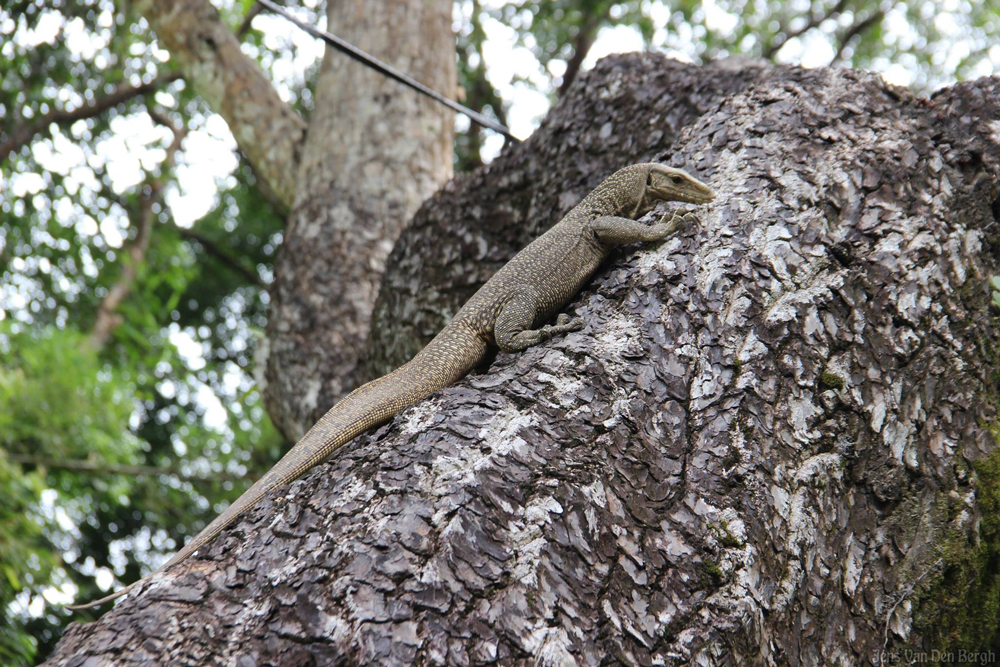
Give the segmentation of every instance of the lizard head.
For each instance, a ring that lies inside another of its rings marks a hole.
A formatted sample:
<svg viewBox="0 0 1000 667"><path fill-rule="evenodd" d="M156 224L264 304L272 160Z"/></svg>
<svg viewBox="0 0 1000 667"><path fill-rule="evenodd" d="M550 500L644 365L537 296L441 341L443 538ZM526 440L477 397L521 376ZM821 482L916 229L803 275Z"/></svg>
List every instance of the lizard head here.
<svg viewBox="0 0 1000 667"><path fill-rule="evenodd" d="M697 204L708 203L714 199L715 193L709 186L691 176L682 170L673 168L663 165L652 163L647 165L648 169L646 179L644 198L650 209L658 203L665 201L679 201Z"/></svg>
<svg viewBox="0 0 1000 667"><path fill-rule="evenodd" d="M621 169L608 178L585 199L585 205L596 215L622 215L636 219L652 210L661 202L676 201L700 204L712 201L716 195L711 188L682 170L655 163L639 163Z"/></svg>

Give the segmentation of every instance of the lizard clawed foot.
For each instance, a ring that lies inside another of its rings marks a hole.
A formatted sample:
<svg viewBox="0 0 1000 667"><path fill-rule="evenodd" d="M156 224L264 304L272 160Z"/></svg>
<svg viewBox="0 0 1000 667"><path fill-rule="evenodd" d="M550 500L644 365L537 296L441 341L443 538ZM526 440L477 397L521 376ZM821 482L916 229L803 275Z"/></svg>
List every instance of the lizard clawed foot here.
<svg viewBox="0 0 1000 667"><path fill-rule="evenodd" d="M554 334L575 331L583 328L584 322L582 318L570 318L565 312L558 315L555 325L548 325L542 329L549 338Z"/></svg>
<svg viewBox="0 0 1000 667"><path fill-rule="evenodd" d="M697 223L699 219L696 213L689 211L675 211L671 213L665 213L657 224L653 228L657 233L657 240L661 240L681 229L689 225Z"/></svg>
<svg viewBox="0 0 1000 667"><path fill-rule="evenodd" d="M501 349L507 351L519 351L539 344L544 341L551 339L554 335L578 330L584 327L584 322L582 318L571 318L565 314L560 314L554 324L542 326L538 329L521 331L505 346L500 345Z"/></svg>

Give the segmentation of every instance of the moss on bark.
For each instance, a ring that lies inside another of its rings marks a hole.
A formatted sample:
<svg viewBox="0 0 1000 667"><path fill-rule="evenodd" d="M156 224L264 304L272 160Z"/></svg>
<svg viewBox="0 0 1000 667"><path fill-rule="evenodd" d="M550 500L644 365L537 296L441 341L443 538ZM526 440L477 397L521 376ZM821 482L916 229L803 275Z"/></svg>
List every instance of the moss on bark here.
<svg viewBox="0 0 1000 667"><path fill-rule="evenodd" d="M1000 646L1000 446L986 457L971 464L976 479L976 503L979 514L979 523L975 543L950 524L940 552L944 564L918 597L914 618L915 628L924 639L925 648L945 654L962 650L969 652L983 651ZM996 395L997 377L993 377L994 382L985 390L993 394L992 399L1000 409L1000 396ZM992 341L993 361L1000 361L1000 340ZM1000 444L1000 423L995 423L989 427Z"/></svg>

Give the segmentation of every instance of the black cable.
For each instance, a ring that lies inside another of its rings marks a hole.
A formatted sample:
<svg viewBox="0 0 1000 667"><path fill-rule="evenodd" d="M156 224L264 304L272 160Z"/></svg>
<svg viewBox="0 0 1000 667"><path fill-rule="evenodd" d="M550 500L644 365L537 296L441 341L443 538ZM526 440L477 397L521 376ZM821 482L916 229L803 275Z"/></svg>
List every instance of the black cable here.
<svg viewBox="0 0 1000 667"><path fill-rule="evenodd" d="M320 30L296 18L270 0L256 0L260 5L290 21L311 35L318 38L352 58L381 73L413 89L466 116L472 121L484 127L495 131L515 142L521 141L510 133L508 128L438 93L340 38L332 34Z"/></svg>

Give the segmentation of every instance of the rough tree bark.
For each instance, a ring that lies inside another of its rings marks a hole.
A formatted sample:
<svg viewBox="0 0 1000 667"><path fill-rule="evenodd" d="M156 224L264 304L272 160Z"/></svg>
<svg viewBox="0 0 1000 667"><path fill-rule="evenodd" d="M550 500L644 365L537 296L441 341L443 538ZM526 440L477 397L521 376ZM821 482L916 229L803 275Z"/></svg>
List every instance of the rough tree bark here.
<svg viewBox="0 0 1000 667"><path fill-rule="evenodd" d="M297 440L333 403L361 383L359 358L370 328L371 314L388 254L403 227L424 200L452 176L453 112L328 49L317 84L316 101L297 177L297 195L276 269L276 284L271 293L274 302L269 319L265 398L270 416L290 441ZM456 82L450 0L354 0L326 3L329 30L438 91L454 91Z"/></svg>
<svg viewBox="0 0 1000 667"><path fill-rule="evenodd" d="M997 333L988 329L986 278L998 268L1000 138L990 127L1000 107L1000 77L960 84L923 101L864 72L679 65L650 54L606 59L569 91L531 142L511 149L487 169L456 181L428 203L398 247L388 286L410 277L441 282L395 310L443 316L510 251L503 239L516 225L546 225L622 163L649 157L690 169L721 192L698 225L655 247L631 248L617 255L570 308L586 319L586 329L516 355L500 355L489 369L421 402L269 500L206 549L91 624L71 627L52 660L53 664L117 664L146 659L171 664L703 664L879 664L878 650L928 647L951 618L920 615L945 600L957 573L995 587L996 573L962 570L963 555L996 541L998 489L980 462L996 461L990 356Z"/></svg>
<svg viewBox="0 0 1000 667"><path fill-rule="evenodd" d="M373 330L363 355L371 378L383 375L408 360L429 341L480 286L523 247L557 221L604 178L620 166L652 159L672 145L683 129L727 97L753 84L766 70L767 63L732 59L698 70L659 57L636 66L630 58L602 61L602 67L614 69L614 79L606 73L578 84L571 99L560 102L545 121L517 150L508 150L489 167L457 178L421 208L393 250L375 308Z"/></svg>

